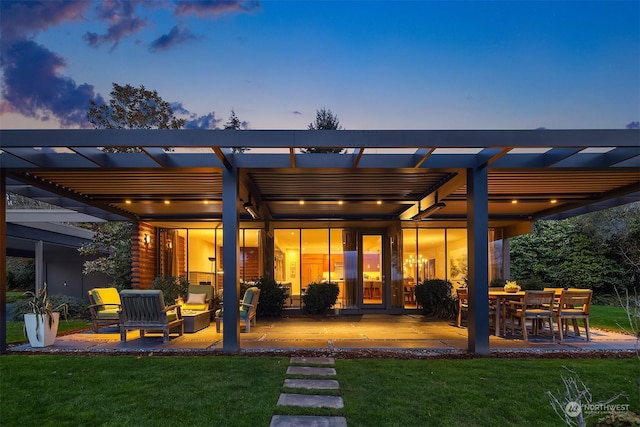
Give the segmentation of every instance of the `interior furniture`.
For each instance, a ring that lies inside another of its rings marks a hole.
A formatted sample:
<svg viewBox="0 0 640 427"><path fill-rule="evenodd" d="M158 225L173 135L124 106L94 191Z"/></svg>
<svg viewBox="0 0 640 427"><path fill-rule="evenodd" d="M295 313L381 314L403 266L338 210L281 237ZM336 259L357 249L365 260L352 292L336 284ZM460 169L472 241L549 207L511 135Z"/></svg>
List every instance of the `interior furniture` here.
<svg viewBox="0 0 640 427"><path fill-rule="evenodd" d="M208 311L212 309L214 290L213 286L207 284L199 285L192 285L190 284L188 288L188 293L187 298L181 306L182 310L201 311Z"/></svg>
<svg viewBox="0 0 640 427"><path fill-rule="evenodd" d="M563 331L565 327L565 333L568 333L568 325L570 319L574 328L574 332L576 336L580 336L578 322L578 318L583 320L585 332L587 337L587 341L590 341L589 314L593 291L589 289L575 289L571 288L562 292L558 303L554 312L554 316L557 321L560 340L564 340Z"/></svg>
<svg viewBox="0 0 640 427"><path fill-rule="evenodd" d="M245 292L243 299L240 304L239 310L240 322L244 322L246 332L250 332L250 327L252 320L255 327L256 323L256 312L259 300L260 289L254 286L247 289ZM220 326L223 319L223 309L217 310L215 315L216 325L216 332L220 333Z"/></svg>
<svg viewBox="0 0 640 427"><path fill-rule="evenodd" d="M194 333L206 328L210 326L211 318L211 310L197 311L185 310L181 310L182 317L184 321L184 333Z"/></svg>
<svg viewBox="0 0 640 427"><path fill-rule="evenodd" d="M515 327L515 319L518 319L524 340L528 342L527 321L530 320L532 325L532 333L537 334L540 326L546 320L548 321L552 339L554 341L554 330L553 325L554 305L555 291L526 290L522 301L510 301L509 306L509 313L512 323L512 327Z"/></svg>
<svg viewBox="0 0 640 427"><path fill-rule="evenodd" d="M100 327L103 326L117 325L119 322L119 312L121 304L120 296L117 289L111 287L109 288L95 288L88 291L89 301L89 309L93 326L92 327L94 333L98 333Z"/></svg>
<svg viewBox="0 0 640 427"><path fill-rule="evenodd" d="M171 331L177 330L180 336L184 334L184 322L181 313L181 307L177 304L165 306L163 294L161 290L123 290L120 294L121 302L120 319L119 323L120 327L121 342L126 342L126 335L128 330L140 330L140 337L144 337L146 331L161 331L163 334L163 342L168 342Z"/></svg>

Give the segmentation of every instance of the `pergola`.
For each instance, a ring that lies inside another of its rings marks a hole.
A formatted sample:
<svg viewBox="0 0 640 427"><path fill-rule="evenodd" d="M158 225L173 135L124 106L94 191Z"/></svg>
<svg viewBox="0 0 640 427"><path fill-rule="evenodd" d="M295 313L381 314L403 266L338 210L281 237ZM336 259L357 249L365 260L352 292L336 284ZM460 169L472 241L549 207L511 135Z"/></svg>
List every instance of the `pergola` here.
<svg viewBox="0 0 640 427"><path fill-rule="evenodd" d="M470 303L468 350L480 354L489 353L488 296L488 227L502 227L507 237L527 232L533 220L544 218L560 218L640 200L640 130L619 130L333 131L126 130L0 130L1 194L10 191L104 219L152 222L172 221L193 222L222 221L224 272L237 272L239 247L237 234L241 221L304 221L316 223L348 223L368 221L425 221L442 226L461 224L467 227ZM237 310L225 310L224 351L239 351L239 322ZM224 301L234 307L239 301L238 273L224 275ZM0 256L6 253L6 209L3 203L1 210ZM342 148L342 153L303 153L304 148ZM104 147L137 147L136 152L105 152ZM0 320L2 350L6 347L6 319ZM6 303L6 276L2 274L0 305ZM5 256L1 256L2 271L6 271Z"/></svg>

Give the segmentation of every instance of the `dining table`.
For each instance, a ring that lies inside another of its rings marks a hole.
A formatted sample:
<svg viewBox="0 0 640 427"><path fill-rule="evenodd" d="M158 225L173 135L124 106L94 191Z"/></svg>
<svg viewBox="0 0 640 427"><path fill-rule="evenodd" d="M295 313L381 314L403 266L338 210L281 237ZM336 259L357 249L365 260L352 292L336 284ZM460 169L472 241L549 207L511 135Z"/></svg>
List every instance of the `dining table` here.
<svg viewBox="0 0 640 427"><path fill-rule="evenodd" d="M505 326L501 322L506 322L506 318L502 315L506 313L506 308L508 301L522 301L525 295L525 291L510 292L502 291L489 291L489 300L495 300L496 309L495 320L495 335L500 337Z"/></svg>

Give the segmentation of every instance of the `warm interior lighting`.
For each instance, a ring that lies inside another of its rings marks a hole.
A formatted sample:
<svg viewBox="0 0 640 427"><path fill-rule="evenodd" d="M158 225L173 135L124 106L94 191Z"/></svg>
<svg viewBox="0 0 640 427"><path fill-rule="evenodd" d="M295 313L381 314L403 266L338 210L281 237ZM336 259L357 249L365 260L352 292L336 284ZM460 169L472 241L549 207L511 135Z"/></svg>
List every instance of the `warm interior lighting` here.
<svg viewBox="0 0 640 427"><path fill-rule="evenodd" d="M343 205L343 201L341 200L339 200L338 203L338 205Z"/></svg>
<svg viewBox="0 0 640 427"><path fill-rule="evenodd" d="M445 207L446 207L446 204L442 202L438 202L421 211L417 213L417 214L412 217L412 220L416 221L417 220L421 220L426 218L430 215L436 212Z"/></svg>
<svg viewBox="0 0 640 427"><path fill-rule="evenodd" d="M383 204L382 203L381 199L380 201L379 199L376 203L379 205Z"/></svg>
<svg viewBox="0 0 640 427"><path fill-rule="evenodd" d="M515 199L510 202L513 204L517 204L518 202L518 200L515 200Z"/></svg>
<svg viewBox="0 0 640 427"><path fill-rule="evenodd" d="M551 199L550 202L551 204L555 204L557 203L557 199Z"/></svg>
<svg viewBox="0 0 640 427"><path fill-rule="evenodd" d="M125 202L125 204L130 204L133 202L129 199L126 199Z"/></svg>
<svg viewBox="0 0 640 427"><path fill-rule="evenodd" d="M305 203L305 201L304 200L300 200L299 203L300 205L304 205Z"/></svg>
<svg viewBox="0 0 640 427"><path fill-rule="evenodd" d="M170 200L164 200L164 204L167 205L171 203Z"/></svg>
<svg viewBox="0 0 640 427"><path fill-rule="evenodd" d="M204 200L203 203L203 204L208 205L209 203L209 201L208 200Z"/></svg>
<svg viewBox="0 0 640 427"><path fill-rule="evenodd" d="M148 233L144 233L143 238L143 243L146 245L144 246L149 246L150 242L150 235Z"/></svg>

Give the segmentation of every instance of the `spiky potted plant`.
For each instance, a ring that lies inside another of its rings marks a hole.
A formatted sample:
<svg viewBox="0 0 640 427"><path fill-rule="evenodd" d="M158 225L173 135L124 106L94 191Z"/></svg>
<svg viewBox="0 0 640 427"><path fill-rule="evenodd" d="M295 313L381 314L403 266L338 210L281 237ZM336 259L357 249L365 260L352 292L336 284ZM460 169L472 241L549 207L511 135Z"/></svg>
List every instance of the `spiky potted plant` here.
<svg viewBox="0 0 640 427"><path fill-rule="evenodd" d="M29 306L30 312L24 314L25 330L27 336L32 347L43 347L53 345L56 338L60 315L61 310L66 318L68 311L67 305L63 304L53 307L47 295L47 286L45 282L42 290L33 292L29 291L25 294L30 297Z"/></svg>

